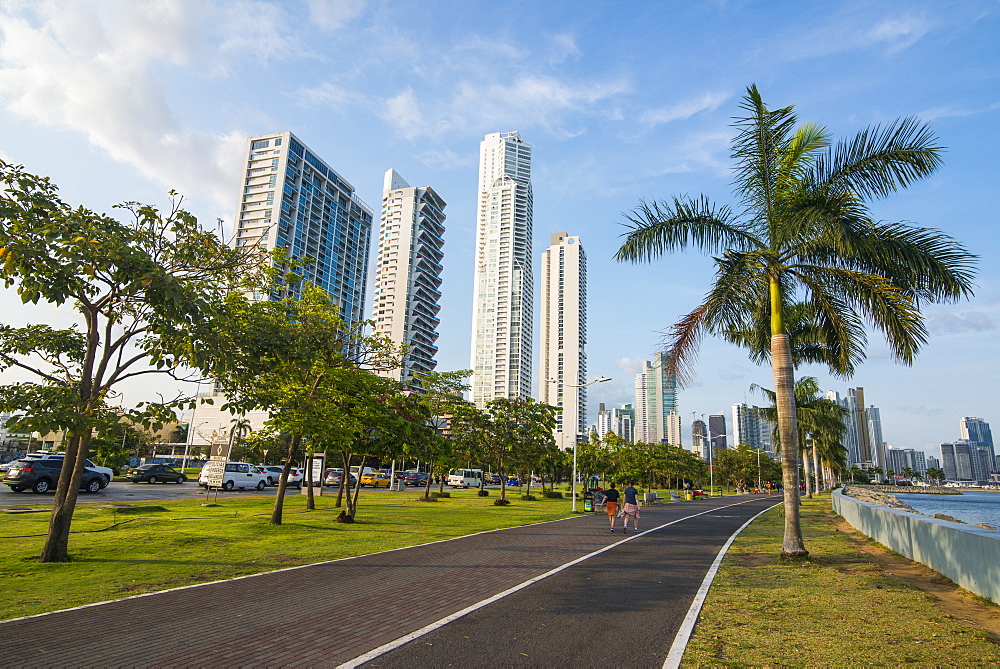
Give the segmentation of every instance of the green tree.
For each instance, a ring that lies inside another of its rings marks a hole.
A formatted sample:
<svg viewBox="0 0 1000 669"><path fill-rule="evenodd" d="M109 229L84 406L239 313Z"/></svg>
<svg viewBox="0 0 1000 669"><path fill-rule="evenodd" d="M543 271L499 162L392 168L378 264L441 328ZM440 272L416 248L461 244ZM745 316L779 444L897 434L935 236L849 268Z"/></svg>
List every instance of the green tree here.
<svg viewBox="0 0 1000 669"><path fill-rule="evenodd" d="M55 493L48 535L40 557L43 562L67 562L71 522L83 470L94 432L112 432L122 417L118 389L121 383L146 374L179 374L192 347L192 328L212 320L225 294L253 269L251 249L230 249L181 207L181 199L175 196L168 212L133 202L119 206L128 216L126 222L63 202L50 180L26 173L23 168L0 161L0 272L7 287L15 286L23 303L45 302L77 315L80 323L64 330L36 324L22 328L0 327L0 369L16 367L34 374L37 381L0 387L0 410L24 411L26 426L67 430L66 457ZM193 398L180 396L160 403L142 405L124 415L131 423L158 428L175 419L174 409L189 407Z"/></svg>
<svg viewBox="0 0 1000 669"><path fill-rule="evenodd" d="M849 376L865 356L866 322L884 333L894 358L910 365L928 336L920 309L921 303L956 300L971 295L975 257L952 238L936 230L874 220L868 207L871 200L884 197L934 172L941 165L940 148L928 127L908 118L868 129L835 145L823 126L798 123L792 107L768 109L755 86L750 86L743 100L744 117L735 122L737 133L732 144L737 206L716 206L706 196L643 203L629 215L630 229L616 257L622 261L642 262L692 246L713 255L717 274L704 302L673 326L668 336L669 359L681 382L689 378L697 345L705 333L761 332L751 356L765 351L772 368L777 401L778 427L783 443L798 443L794 393L794 368L785 307L799 302L810 306L807 316L824 345L823 360L834 374ZM782 452L785 518L783 556L807 556L799 522L798 461L794 448Z"/></svg>
<svg viewBox="0 0 1000 669"><path fill-rule="evenodd" d="M296 296L278 300L250 301L242 293L229 295L224 313L213 325L218 345L201 347L197 352L198 363L211 370L227 398L226 408L240 415L256 409L270 412L266 427L291 436L271 518L272 524L281 525L285 490L290 469L304 439L314 444L331 445L349 458L370 423L385 415L379 403L387 391L388 379L379 379L370 371L390 369L399 365L399 352L386 338L364 334L368 321L349 325L340 317L338 308L321 288L306 283ZM307 504L312 505L312 487L307 485Z"/></svg>
<svg viewBox="0 0 1000 669"><path fill-rule="evenodd" d="M425 441L425 449L420 453L413 454L429 463L429 474L425 489L425 498L429 498L430 488L434 474L440 477L442 491L449 464L454 456L455 451L450 428L451 419L457 411L457 407L466 403L462 396L463 392L470 388L466 380L471 374L471 370L460 370L449 372L432 371L415 374L413 378L414 394L417 401L426 408L430 416L429 424L433 431L431 437Z"/></svg>

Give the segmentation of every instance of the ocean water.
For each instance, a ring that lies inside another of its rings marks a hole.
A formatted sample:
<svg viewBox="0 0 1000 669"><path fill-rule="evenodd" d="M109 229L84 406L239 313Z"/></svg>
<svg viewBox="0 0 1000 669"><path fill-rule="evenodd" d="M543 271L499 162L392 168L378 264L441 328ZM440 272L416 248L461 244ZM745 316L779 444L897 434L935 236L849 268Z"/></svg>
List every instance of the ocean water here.
<svg viewBox="0 0 1000 669"><path fill-rule="evenodd" d="M922 514L931 515L938 513L946 514L969 524L985 524L1000 528L1000 493L994 492L965 492L959 495L899 494L894 496L908 504Z"/></svg>

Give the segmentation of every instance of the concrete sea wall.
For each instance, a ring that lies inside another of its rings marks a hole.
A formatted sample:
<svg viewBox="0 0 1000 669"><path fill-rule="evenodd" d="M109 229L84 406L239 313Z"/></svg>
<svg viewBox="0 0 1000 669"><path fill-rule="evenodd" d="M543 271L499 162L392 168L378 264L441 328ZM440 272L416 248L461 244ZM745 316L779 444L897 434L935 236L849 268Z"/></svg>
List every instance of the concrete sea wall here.
<svg viewBox="0 0 1000 669"><path fill-rule="evenodd" d="M962 587L996 603L1000 602L1000 532L983 529L973 526L955 523L893 509L855 499L835 490L832 496L834 510L856 529L883 545L946 576Z"/></svg>

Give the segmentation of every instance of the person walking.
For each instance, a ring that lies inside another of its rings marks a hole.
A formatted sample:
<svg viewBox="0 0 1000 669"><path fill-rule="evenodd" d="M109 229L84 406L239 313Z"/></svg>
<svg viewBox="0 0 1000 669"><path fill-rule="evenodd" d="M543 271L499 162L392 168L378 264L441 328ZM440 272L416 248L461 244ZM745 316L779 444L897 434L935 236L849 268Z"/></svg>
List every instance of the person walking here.
<svg viewBox="0 0 1000 669"><path fill-rule="evenodd" d="M618 504L620 497L620 492L615 488L616 484L612 482L608 490L604 491L606 512L609 519L610 529L611 533L615 532L614 526L616 516L618 512Z"/></svg>
<svg viewBox="0 0 1000 669"><path fill-rule="evenodd" d="M638 491L635 487L635 482L633 481L623 490L624 498L624 507L620 513L623 517L623 533L627 533L629 517L633 517L633 527L634 531L638 531L638 521L640 516L638 498Z"/></svg>

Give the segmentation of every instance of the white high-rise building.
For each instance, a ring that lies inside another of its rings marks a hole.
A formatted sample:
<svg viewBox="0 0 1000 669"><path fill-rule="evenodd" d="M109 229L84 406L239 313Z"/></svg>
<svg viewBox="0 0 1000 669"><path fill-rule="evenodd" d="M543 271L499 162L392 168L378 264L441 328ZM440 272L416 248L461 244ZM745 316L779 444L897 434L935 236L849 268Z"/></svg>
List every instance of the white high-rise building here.
<svg viewBox="0 0 1000 669"><path fill-rule="evenodd" d="M410 187L394 169L385 173L378 250L373 317L376 333L387 336L391 341L406 348L401 367L386 374L408 385L415 373L431 371L436 367L436 359L440 303L441 267L446 203L430 187Z"/></svg>
<svg viewBox="0 0 1000 669"><path fill-rule="evenodd" d="M665 353L661 351L656 353L652 362L646 361L642 372L635 376L635 440L650 443L658 443L671 439L670 415L677 412L675 377L666 370L667 362ZM679 415L677 421L678 446L679 444Z"/></svg>
<svg viewBox="0 0 1000 669"><path fill-rule="evenodd" d="M542 253L540 277L540 317L541 343L539 400L543 403L561 408L554 431L554 439L557 446L564 449L572 448L578 436L585 433L586 405L586 387L581 387L586 381L586 256L579 239L564 232L551 234L551 245Z"/></svg>
<svg viewBox="0 0 1000 669"><path fill-rule="evenodd" d="M473 289L473 315L471 357L473 402L480 407L497 397L527 397L531 395L533 329L532 220L531 147L524 143L517 132L489 133L481 143L478 185L476 249Z"/></svg>
<svg viewBox="0 0 1000 669"><path fill-rule="evenodd" d="M758 407L742 403L732 405L731 410L732 418L733 444L737 446L744 443L755 449L762 449L773 451L771 444L772 438L773 425L759 414Z"/></svg>

